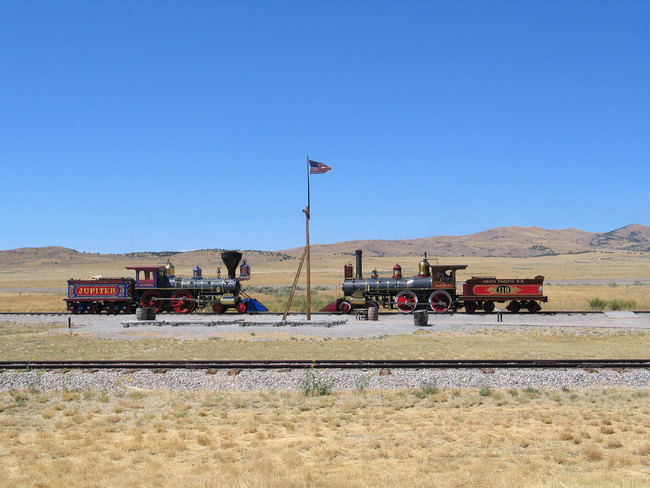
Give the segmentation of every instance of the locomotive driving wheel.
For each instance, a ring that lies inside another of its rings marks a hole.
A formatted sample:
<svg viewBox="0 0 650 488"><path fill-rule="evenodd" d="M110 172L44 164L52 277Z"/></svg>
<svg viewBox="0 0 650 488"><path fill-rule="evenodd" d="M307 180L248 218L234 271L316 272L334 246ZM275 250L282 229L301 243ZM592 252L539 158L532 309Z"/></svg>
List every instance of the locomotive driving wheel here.
<svg viewBox="0 0 650 488"><path fill-rule="evenodd" d="M343 301L338 305L338 310L343 314L347 314L351 312L352 310L352 305L347 301Z"/></svg>
<svg viewBox="0 0 650 488"><path fill-rule="evenodd" d="M150 290L143 293L140 301L142 308L154 308L156 313L158 313L162 310L163 304L162 300L162 295L156 291Z"/></svg>
<svg viewBox="0 0 650 488"><path fill-rule="evenodd" d="M192 295L186 290L179 290L174 293L171 298L171 302L172 308L175 312L179 314L183 314L190 313L194 308L195 304L192 299Z"/></svg>
<svg viewBox="0 0 650 488"><path fill-rule="evenodd" d="M443 290L437 290L432 293L429 298L429 302L432 310L437 313L444 313L449 310L452 304L453 300L451 296L447 291Z"/></svg>
<svg viewBox="0 0 650 488"><path fill-rule="evenodd" d="M416 308L418 301L417 296L413 292L405 290L397 294L395 301L397 308L403 313L408 313L412 312Z"/></svg>

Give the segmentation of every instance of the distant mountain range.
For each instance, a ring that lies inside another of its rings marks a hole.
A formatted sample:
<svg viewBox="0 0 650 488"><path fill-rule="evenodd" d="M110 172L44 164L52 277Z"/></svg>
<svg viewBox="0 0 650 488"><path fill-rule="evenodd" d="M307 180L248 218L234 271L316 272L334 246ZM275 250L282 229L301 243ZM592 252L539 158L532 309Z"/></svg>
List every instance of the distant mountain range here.
<svg viewBox="0 0 650 488"><path fill-rule="evenodd" d="M632 224L606 233L595 233L572 229L553 230L536 227L502 227L463 236L440 236L403 240L362 240L348 241L331 244L315 244L310 247L313 254L354 254L355 249L362 249L367 256L421 256L425 251L432 256L528 257L548 255L579 253L597 251L622 251L640 253L650 252L650 227L638 224ZM118 259L137 262L156 260L156 262L172 258L177 265L185 262L220 263L219 248L185 252L170 251L133 253L117 255L109 254L86 253L63 247L43 247L39 248L24 248L0 251L0 266L17 266L28 263L32 265L52 263L63 264L101 262ZM280 251L244 251L251 262L281 261L300 257L303 247Z"/></svg>
<svg viewBox="0 0 650 488"><path fill-rule="evenodd" d="M553 230L536 227L501 227L463 236L440 236L402 240L361 240L341 242L333 244L310 246L313 253L338 253L345 254L354 253L354 249L363 249L365 255L388 256L421 256L425 251L434 256L527 257L600 251L650 252L650 227L638 224L633 224L605 233L596 233L572 229ZM302 248L282 251L293 256L300 253Z"/></svg>

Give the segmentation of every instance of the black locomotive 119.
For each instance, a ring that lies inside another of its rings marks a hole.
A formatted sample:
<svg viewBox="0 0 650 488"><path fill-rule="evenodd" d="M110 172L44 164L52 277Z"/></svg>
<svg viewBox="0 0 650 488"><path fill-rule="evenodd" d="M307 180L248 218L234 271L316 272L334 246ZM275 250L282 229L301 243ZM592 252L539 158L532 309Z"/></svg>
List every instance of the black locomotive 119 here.
<svg viewBox="0 0 650 488"><path fill-rule="evenodd" d="M473 277L464 283L462 295L457 294L456 285L456 272L467 268L467 265L431 265L425 256L419 263L417 276L403 278L401 265L395 264L391 278L380 278L374 270L369 278L364 278L362 272L362 250L356 250L356 276L353 276L353 268L351 262L344 266L343 296L325 307L320 311L348 313L355 309L367 308L373 306L380 306L397 309L404 313L409 313L419 308L429 308L438 314L464 308L468 314L480 310L488 313L494 311L496 303L507 303L506 309L516 313L525 308L530 312L538 312L541 308L540 303L549 300L543 293L543 275L530 279L498 279L494 277Z"/></svg>

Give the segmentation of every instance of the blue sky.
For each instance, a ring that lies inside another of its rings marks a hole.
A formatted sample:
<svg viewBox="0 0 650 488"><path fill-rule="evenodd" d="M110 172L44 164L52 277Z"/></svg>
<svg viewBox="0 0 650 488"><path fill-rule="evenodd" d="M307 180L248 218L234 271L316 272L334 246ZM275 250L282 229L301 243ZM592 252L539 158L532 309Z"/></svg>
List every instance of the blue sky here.
<svg viewBox="0 0 650 488"><path fill-rule="evenodd" d="M464 234L510 225L607 231L632 223L650 224L650 2L644 1L260 1L0 1L0 166L2 170L0 249L61 245L90 253L221 248L279 250L303 245L307 155L334 167L331 173L311 177L311 243L326 243L356 239L395 239Z"/></svg>

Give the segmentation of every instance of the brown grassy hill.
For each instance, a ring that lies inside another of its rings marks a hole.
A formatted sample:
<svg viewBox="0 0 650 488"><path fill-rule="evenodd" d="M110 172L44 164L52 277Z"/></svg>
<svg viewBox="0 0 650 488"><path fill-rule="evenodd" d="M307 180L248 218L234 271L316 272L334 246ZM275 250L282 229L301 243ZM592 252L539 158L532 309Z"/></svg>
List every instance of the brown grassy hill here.
<svg viewBox="0 0 650 488"><path fill-rule="evenodd" d="M632 252L650 252L650 227L638 224L633 224L605 233L595 233L572 229L553 230L536 227L501 227L463 236L440 236L403 240L358 240L327 244L315 244L310 248L313 255L353 255L356 249L363 249L365 256L420 256L425 252L432 256L527 257L597 251L620 250ZM0 265L4 267L47 264L72 265L112 263L118 260L125 265L150 264L163 264L169 259L177 266L195 266L198 262L203 267L211 268L223 265L220 256L221 249L207 249L184 252L169 251L132 253L116 255L111 254L86 253L62 247L41 247L0 251ZM281 251L243 251L245 259L251 264L292 260L300 257L303 247Z"/></svg>
<svg viewBox="0 0 650 488"><path fill-rule="evenodd" d="M197 265L212 267L224 266L220 256L222 249L208 249L185 252L170 251L154 252L143 252L120 254L83 253L72 249L52 246L39 248L22 248L11 250L0 251L0 266L5 267L23 266L27 264L36 266L41 265L63 265L108 264L118 261L125 266L163 264L169 260L173 262L175 266L189 266L193 267ZM280 252L262 251L242 251L247 262L254 264L272 261L273 262L296 259L288 255Z"/></svg>
<svg viewBox="0 0 650 488"><path fill-rule="evenodd" d="M638 224L633 224L602 234L598 234L590 241L593 247L612 248L629 251L640 252L648 252L650 249L650 227Z"/></svg>
<svg viewBox="0 0 650 488"><path fill-rule="evenodd" d="M607 233L593 233L570 228L559 230L544 229L537 227L501 227L463 236L438 236L434 237L392 241L380 240L359 240L312 246L312 253L352 255L355 249L363 249L365 254L371 256L421 256L426 250L430 255L441 256L525 257L598 251L619 250L639 252L650 252L650 228L636 223ZM298 257L302 251L302 247L283 251L287 254Z"/></svg>

